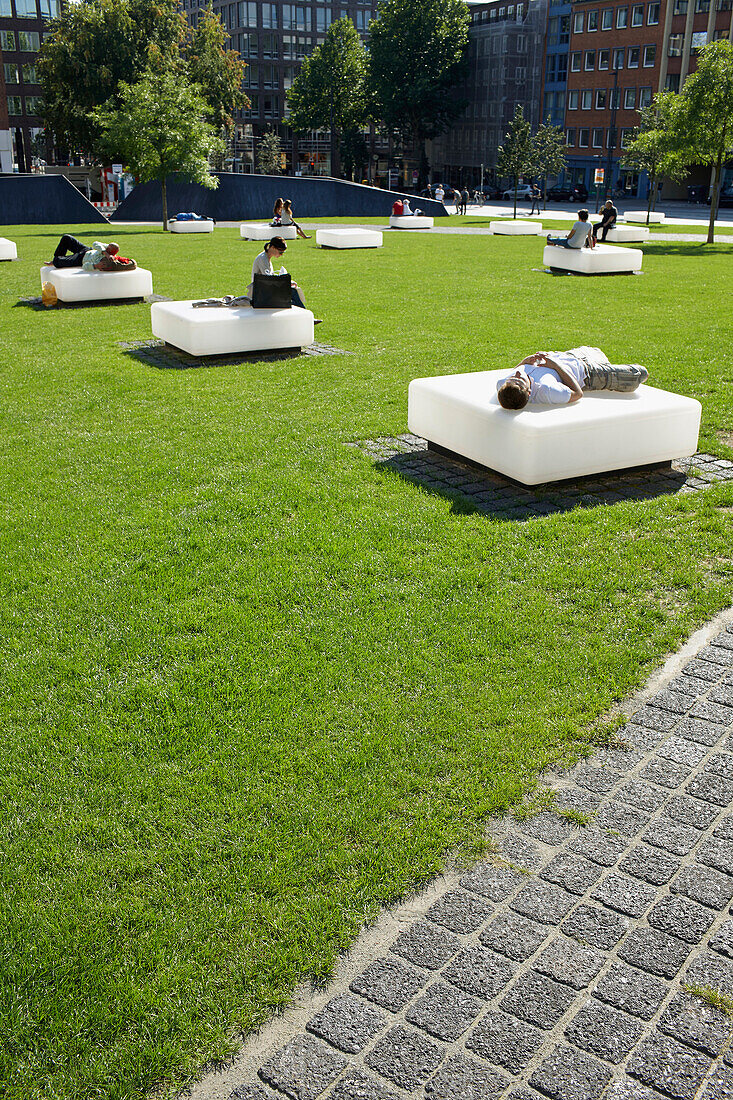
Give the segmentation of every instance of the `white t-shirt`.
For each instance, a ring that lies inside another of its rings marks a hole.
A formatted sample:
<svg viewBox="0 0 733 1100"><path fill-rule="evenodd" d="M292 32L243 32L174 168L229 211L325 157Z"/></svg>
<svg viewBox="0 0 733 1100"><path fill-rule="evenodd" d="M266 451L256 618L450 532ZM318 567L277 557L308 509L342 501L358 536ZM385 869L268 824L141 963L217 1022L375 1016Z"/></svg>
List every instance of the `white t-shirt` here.
<svg viewBox="0 0 733 1100"><path fill-rule="evenodd" d="M435 197L437 201L442 201L445 195L445 193L442 187L438 187L435 193Z"/></svg>
<svg viewBox="0 0 733 1100"><path fill-rule="evenodd" d="M530 380L530 391L528 403L559 405L567 404L573 395L573 391L561 382L556 371L548 366L527 366L517 368ZM571 352L548 352L578 383L582 387L585 380L585 370L582 361ZM513 374L499 380L498 386L500 386L517 372L511 372Z"/></svg>
<svg viewBox="0 0 733 1100"><path fill-rule="evenodd" d="M577 220L574 224L570 232L568 243L570 247L578 249L583 247L592 231L592 224L590 220L586 221Z"/></svg>

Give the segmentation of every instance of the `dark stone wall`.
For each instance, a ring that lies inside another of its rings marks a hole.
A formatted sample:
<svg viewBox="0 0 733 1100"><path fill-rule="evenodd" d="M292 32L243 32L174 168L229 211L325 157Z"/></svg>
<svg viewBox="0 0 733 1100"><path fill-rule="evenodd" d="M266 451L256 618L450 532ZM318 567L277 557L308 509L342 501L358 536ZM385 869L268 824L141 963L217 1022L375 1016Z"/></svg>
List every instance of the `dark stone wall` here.
<svg viewBox="0 0 733 1100"><path fill-rule="evenodd" d="M43 224L76 225L99 223L107 224L107 220L68 180L61 176L27 175L0 175L0 224L5 225Z"/></svg>
<svg viewBox="0 0 733 1100"><path fill-rule="evenodd" d="M169 179L167 189L168 215L191 211L222 221L265 220L271 217L274 202L277 197L292 199L296 220L312 217L359 216L389 216L394 200L406 197L399 193L330 178L310 177L292 177L221 173L217 173L219 187L213 191L183 180ZM139 184L111 217L111 221L163 221L160 183ZM444 205L434 200L409 196L413 209L417 206L426 213L437 217L448 216Z"/></svg>

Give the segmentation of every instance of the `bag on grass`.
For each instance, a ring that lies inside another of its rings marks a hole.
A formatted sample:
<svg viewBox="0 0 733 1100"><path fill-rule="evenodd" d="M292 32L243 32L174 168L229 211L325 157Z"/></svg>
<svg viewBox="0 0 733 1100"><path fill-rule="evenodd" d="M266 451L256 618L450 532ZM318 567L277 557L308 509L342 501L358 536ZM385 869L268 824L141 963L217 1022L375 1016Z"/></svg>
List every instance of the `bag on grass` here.
<svg viewBox="0 0 733 1100"><path fill-rule="evenodd" d="M49 282L45 282L42 286L42 303L47 308L57 305L58 300L55 286Z"/></svg>
<svg viewBox="0 0 733 1100"><path fill-rule="evenodd" d="M253 280L252 307L256 309L260 308L277 309L291 308L292 303L291 296L291 278L290 274L274 275L255 274Z"/></svg>

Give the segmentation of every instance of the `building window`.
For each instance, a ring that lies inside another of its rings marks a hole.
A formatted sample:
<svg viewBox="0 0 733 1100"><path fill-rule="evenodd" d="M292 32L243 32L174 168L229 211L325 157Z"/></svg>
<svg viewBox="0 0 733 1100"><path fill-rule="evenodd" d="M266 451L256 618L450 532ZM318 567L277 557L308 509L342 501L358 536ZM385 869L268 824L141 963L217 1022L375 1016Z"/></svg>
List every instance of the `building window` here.
<svg viewBox="0 0 733 1100"><path fill-rule="evenodd" d="M628 8L624 6L617 9L616 18L616 25L617 29L623 29L627 27L628 23Z"/></svg>
<svg viewBox="0 0 733 1100"><path fill-rule="evenodd" d="M0 0L0 18L13 18L13 13L11 0Z"/></svg>
<svg viewBox="0 0 733 1100"><path fill-rule="evenodd" d="M570 72L577 72L581 71L581 56L582 56L580 51L573 51L570 56Z"/></svg>
<svg viewBox="0 0 733 1100"><path fill-rule="evenodd" d="M603 128L594 128L592 135L592 148L602 148L603 144Z"/></svg>
<svg viewBox="0 0 733 1100"><path fill-rule="evenodd" d="M22 70L23 82L26 84L37 84L38 80L36 70L36 66L33 64L23 65Z"/></svg>
<svg viewBox="0 0 733 1100"><path fill-rule="evenodd" d="M656 58L656 45L646 45L644 48L643 63L643 67L654 67Z"/></svg>
<svg viewBox="0 0 733 1100"><path fill-rule="evenodd" d="M681 56L683 48L684 36L683 34L677 34L675 35L670 35L668 43L668 56L673 57Z"/></svg>
<svg viewBox="0 0 733 1100"><path fill-rule="evenodd" d="M267 29L278 29L279 24L278 19L278 8L276 4L270 3L262 3L262 26Z"/></svg>
<svg viewBox="0 0 733 1100"><path fill-rule="evenodd" d="M262 65L262 86L267 89L275 89L279 88L279 75L277 67L271 64Z"/></svg>
<svg viewBox="0 0 733 1100"><path fill-rule="evenodd" d="M672 74L667 74L665 85L665 90L677 93L679 92L680 76L679 72Z"/></svg>
<svg viewBox="0 0 733 1100"><path fill-rule="evenodd" d="M587 12L587 32L596 32L598 29L598 10Z"/></svg>
<svg viewBox="0 0 733 1100"><path fill-rule="evenodd" d="M652 88L650 87L639 88L639 108L640 110L650 105L652 101Z"/></svg>
<svg viewBox="0 0 733 1100"><path fill-rule="evenodd" d="M274 119L279 118L279 96L265 95L263 98L263 113L265 118Z"/></svg>
<svg viewBox="0 0 733 1100"><path fill-rule="evenodd" d="M590 132L588 128L581 128L579 131L579 135L578 146L582 148L587 148L589 145L589 140Z"/></svg>
<svg viewBox="0 0 733 1100"><path fill-rule="evenodd" d="M632 7L631 27L637 27L642 26L644 21L644 4L637 4Z"/></svg>
<svg viewBox="0 0 733 1100"><path fill-rule="evenodd" d="M5 63L4 66L4 78L6 84L19 84L20 82L19 70L17 65Z"/></svg>
<svg viewBox="0 0 733 1100"><path fill-rule="evenodd" d="M557 55L553 54L548 54L546 61L546 72L545 77L547 82L552 82L555 80L556 64L556 59Z"/></svg>
<svg viewBox="0 0 733 1100"><path fill-rule="evenodd" d="M598 110L606 109L607 101L607 91L604 89L597 89L595 96L595 108Z"/></svg>
<svg viewBox="0 0 733 1100"><path fill-rule="evenodd" d="M647 25L656 25L659 23L660 7L660 2L649 3L647 10Z"/></svg>
<svg viewBox="0 0 733 1100"><path fill-rule="evenodd" d="M311 13L310 9L299 5L293 5L287 4L282 6L282 30L292 30L309 31L311 28Z"/></svg>
<svg viewBox="0 0 733 1100"><path fill-rule="evenodd" d="M628 56L628 68L639 68L640 47L629 47Z"/></svg>
<svg viewBox="0 0 733 1100"><path fill-rule="evenodd" d="M26 115L39 116L42 111L42 98L34 96L26 96Z"/></svg>
<svg viewBox="0 0 733 1100"><path fill-rule="evenodd" d="M586 71L593 71L595 68L595 50L586 50L585 53L584 67Z"/></svg>
<svg viewBox="0 0 733 1100"><path fill-rule="evenodd" d="M627 148L631 139L632 130L628 128L622 128L620 132L620 148L625 149Z"/></svg>
<svg viewBox="0 0 733 1100"><path fill-rule="evenodd" d="M605 31L612 29L613 23L613 9L609 8L602 11L601 29Z"/></svg>
<svg viewBox="0 0 733 1100"><path fill-rule="evenodd" d="M6 52L14 52L16 47L14 31L0 30L0 49Z"/></svg>
<svg viewBox="0 0 733 1100"><path fill-rule="evenodd" d="M568 61L567 54L561 54L557 56L557 68L556 79L559 81L565 82L567 78L567 63Z"/></svg>
<svg viewBox="0 0 733 1100"><path fill-rule="evenodd" d="M685 15L687 11L688 4L688 0L674 0L673 15Z"/></svg>
<svg viewBox="0 0 733 1100"><path fill-rule="evenodd" d="M573 33L576 34L583 33L584 27L584 13L580 12L575 14L573 21Z"/></svg>
<svg viewBox="0 0 733 1100"><path fill-rule="evenodd" d="M568 92L568 110L577 110L579 101L579 90L572 90Z"/></svg>
<svg viewBox="0 0 733 1100"><path fill-rule="evenodd" d="M581 94L581 106L583 110L590 110L592 107L592 90L588 89L584 89Z"/></svg>
<svg viewBox="0 0 733 1100"><path fill-rule="evenodd" d="M710 0L695 0L695 13L705 13L709 12L710 8Z"/></svg>
<svg viewBox="0 0 733 1100"><path fill-rule="evenodd" d="M18 48L20 52L37 52L40 48L40 38L37 32L18 31Z"/></svg>
<svg viewBox="0 0 733 1100"><path fill-rule="evenodd" d="M8 114L11 116L18 116L22 114L21 96L7 96L7 102Z"/></svg>
<svg viewBox="0 0 733 1100"><path fill-rule="evenodd" d="M620 70L624 68L625 52L625 48L614 48L613 65L614 70Z"/></svg>
<svg viewBox="0 0 733 1100"><path fill-rule="evenodd" d="M40 11L42 18L49 20L55 18L59 15L59 5L58 0L40 0Z"/></svg>
<svg viewBox="0 0 733 1100"><path fill-rule="evenodd" d="M560 16L560 23L559 44L564 45L569 43L570 33L570 15Z"/></svg>
<svg viewBox="0 0 733 1100"><path fill-rule="evenodd" d="M37 13L35 0L15 0L16 17L21 18L38 18Z"/></svg>
<svg viewBox="0 0 733 1100"><path fill-rule="evenodd" d="M717 6L717 10L722 11L730 11L733 7L733 0L718 0Z"/></svg>
<svg viewBox="0 0 733 1100"><path fill-rule="evenodd" d="M255 64L250 64L245 70L243 81L244 86L248 88L259 86L259 65Z"/></svg>
<svg viewBox="0 0 733 1100"><path fill-rule="evenodd" d="M247 0L241 0L238 4L238 9L239 25L245 27L257 27L257 3L253 2L247 2Z"/></svg>
<svg viewBox="0 0 733 1100"><path fill-rule="evenodd" d="M316 30L321 33L325 33L332 23L332 11L329 9L318 9L316 12Z"/></svg>
<svg viewBox="0 0 733 1100"><path fill-rule="evenodd" d="M636 106L636 88L626 88L624 92L624 109L629 110L634 110Z"/></svg>
<svg viewBox="0 0 733 1100"><path fill-rule="evenodd" d="M575 128L570 128L566 130L566 146L571 147L575 145L575 141L576 133Z"/></svg>
<svg viewBox="0 0 733 1100"><path fill-rule="evenodd" d="M608 70L610 53L609 49L602 49L598 51L598 70Z"/></svg>

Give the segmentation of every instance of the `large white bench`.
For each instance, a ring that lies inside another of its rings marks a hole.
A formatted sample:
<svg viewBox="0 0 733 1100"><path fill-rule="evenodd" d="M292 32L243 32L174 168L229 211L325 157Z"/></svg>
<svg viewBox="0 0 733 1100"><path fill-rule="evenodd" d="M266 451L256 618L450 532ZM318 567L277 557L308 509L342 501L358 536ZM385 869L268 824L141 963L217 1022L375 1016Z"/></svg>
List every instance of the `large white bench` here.
<svg viewBox="0 0 733 1100"><path fill-rule="evenodd" d="M254 309L250 306L193 308L191 300L153 303L151 307L152 330L155 336L193 356L203 356L272 350L307 346L314 342L314 315L310 310L294 307L287 309Z"/></svg>
<svg viewBox="0 0 733 1100"><path fill-rule="evenodd" d="M389 219L389 227L395 229L409 229L413 230L434 228L434 217L423 215L397 216L392 215Z"/></svg>
<svg viewBox="0 0 733 1100"><path fill-rule="evenodd" d="M0 237L0 260L13 260L17 259L17 247L14 241Z"/></svg>
<svg viewBox="0 0 733 1100"><path fill-rule="evenodd" d="M269 242L275 236L279 236L285 240L294 240L297 236L297 232L295 226L282 226L278 227L267 224L257 223L244 223L240 225L240 236L244 239Z"/></svg>
<svg viewBox="0 0 733 1100"><path fill-rule="evenodd" d="M169 228L172 233L212 233L214 228L214 220L207 218L203 220L192 220L178 221L172 218L169 222Z"/></svg>
<svg viewBox="0 0 733 1100"><path fill-rule="evenodd" d="M627 212L620 216L618 220L622 220L628 223L638 223L647 224L647 214L645 211ZM648 219L649 224L660 224L665 222L665 214L662 212L649 212Z"/></svg>
<svg viewBox="0 0 733 1100"><path fill-rule="evenodd" d="M599 243L594 249L584 248L577 249L554 245L546 245L543 252L543 262L545 266L555 269L575 272L586 275L595 275L638 272L642 269L643 254L640 250Z"/></svg>
<svg viewBox="0 0 733 1100"><path fill-rule="evenodd" d="M383 235L381 231L359 228L340 227L328 229L317 229L316 234L316 244L321 247L339 249L368 248L377 248L383 246Z"/></svg>
<svg viewBox="0 0 733 1100"><path fill-rule="evenodd" d="M498 235L543 235L543 228L541 223L518 220L507 220L505 221L490 221L489 228L492 233Z"/></svg>
<svg viewBox="0 0 733 1100"><path fill-rule="evenodd" d="M529 405L519 411L506 411L499 405L496 392L497 382L512 370L489 371L412 380L409 387L408 429L437 446L528 485L663 462L695 454L702 409L698 401L644 385L632 393L589 392L573 406Z"/></svg>
<svg viewBox="0 0 733 1100"><path fill-rule="evenodd" d="M626 242L626 243L646 241L650 235L649 227L638 225L617 225L607 231L606 242L617 243Z"/></svg>
<svg viewBox="0 0 733 1100"><path fill-rule="evenodd" d="M98 271L86 271L79 267L64 269L58 269L45 264L40 270L41 284L50 283L54 286L59 301L70 303L75 302L143 298L153 292L152 274L149 270L139 267L131 271L102 272Z"/></svg>

